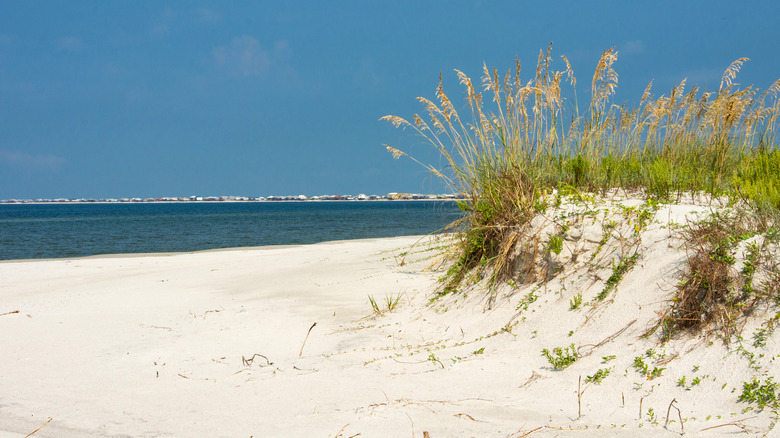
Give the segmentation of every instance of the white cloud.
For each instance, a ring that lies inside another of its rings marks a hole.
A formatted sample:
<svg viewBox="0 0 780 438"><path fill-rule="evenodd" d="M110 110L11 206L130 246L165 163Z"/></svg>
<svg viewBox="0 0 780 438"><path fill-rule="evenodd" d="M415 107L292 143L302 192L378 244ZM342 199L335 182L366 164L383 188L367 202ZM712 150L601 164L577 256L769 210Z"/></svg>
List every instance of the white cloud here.
<svg viewBox="0 0 780 438"><path fill-rule="evenodd" d="M59 171L64 165L66 161L65 158L50 154L31 154L23 152L5 150L0 148L0 164L5 164L15 168L31 171Z"/></svg>
<svg viewBox="0 0 780 438"><path fill-rule="evenodd" d="M240 37L234 38L229 45L216 47L212 52L216 65L230 74L240 76L257 76L266 73L271 67L271 52L263 48L255 38L246 35Z"/></svg>
<svg viewBox="0 0 780 438"><path fill-rule="evenodd" d="M622 44L618 49L619 53L624 55L639 54L645 52L645 46L642 40L632 40Z"/></svg>
<svg viewBox="0 0 780 438"><path fill-rule="evenodd" d="M168 7L154 20L151 26L150 33L152 36L159 37L163 36L169 33L171 26L176 19L177 15L176 11Z"/></svg>
<svg viewBox="0 0 780 438"><path fill-rule="evenodd" d="M228 44L213 48L211 52L213 65L218 78L230 77L235 78L261 78L274 80L277 86L296 87L300 85L299 74L292 66L293 51L289 42L285 40L278 40L271 43L262 43L252 36L244 35L235 38ZM196 80L195 86L199 88L205 86L205 82Z"/></svg>
<svg viewBox="0 0 780 438"><path fill-rule="evenodd" d="M58 39L56 43L57 48L67 51L77 51L84 47L83 41L80 37L72 36L67 36Z"/></svg>
<svg viewBox="0 0 780 438"><path fill-rule="evenodd" d="M362 60L360 65L355 74L355 80L360 83L376 87L382 84L382 80L378 72L377 66L373 59L369 57L364 57Z"/></svg>
<svg viewBox="0 0 780 438"><path fill-rule="evenodd" d="M220 12L207 8L199 8L194 11L195 17L196 22L201 23L217 23L222 21L222 15Z"/></svg>

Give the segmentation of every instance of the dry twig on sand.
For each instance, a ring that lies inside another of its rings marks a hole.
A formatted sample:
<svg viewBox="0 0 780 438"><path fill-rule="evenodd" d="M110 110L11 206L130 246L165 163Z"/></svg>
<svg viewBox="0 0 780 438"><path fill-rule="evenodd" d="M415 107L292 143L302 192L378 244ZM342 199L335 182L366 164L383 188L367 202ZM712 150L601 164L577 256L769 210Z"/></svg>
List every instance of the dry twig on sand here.
<svg viewBox="0 0 780 438"><path fill-rule="evenodd" d="M334 436L334 438L338 438L338 437L342 436L342 433L344 429L348 426L349 426L349 423L346 423Z"/></svg>
<svg viewBox="0 0 780 438"><path fill-rule="evenodd" d="M609 336L597 344L585 344L580 346L577 350L577 354L582 357L582 356L586 356L590 354L597 348L605 344L606 343L611 341L621 334L637 321L636 319L629 323L621 329L615 333ZM585 347L591 348L585 353L580 352L579 350Z"/></svg>
<svg viewBox="0 0 780 438"><path fill-rule="evenodd" d="M299 354L299 358L302 357L303 349L308 338L312 329L317 325L317 322L314 322L308 331L306 336L302 344Z"/></svg>
<svg viewBox="0 0 780 438"><path fill-rule="evenodd" d="M670 412L673 407L677 410L678 416L680 422L681 428L682 433L684 434L684 426L682 418L680 409L676 406L674 406L675 401L676 403L676 398L672 398L674 399L670 402L667 412L666 419L664 426L664 428L666 428L669 422L669 416Z"/></svg>
<svg viewBox="0 0 780 438"><path fill-rule="evenodd" d="M475 419L475 418L468 414L462 413L458 413L460 414L456 414L453 416L460 418L466 418L472 421L477 422L483 422L485 421Z"/></svg>
<svg viewBox="0 0 780 438"><path fill-rule="evenodd" d="M217 313L221 312L221 310L215 309L213 310L208 310L204 312L203 317L205 319L207 314L212 313Z"/></svg>
<svg viewBox="0 0 780 438"><path fill-rule="evenodd" d="M53 418L49 418L45 423L32 432L25 436L25 438L27 438L31 436L40 430L50 422L54 419Z"/></svg>
<svg viewBox="0 0 780 438"><path fill-rule="evenodd" d="M546 377L540 374L535 371L532 371L532 374L524 384L520 385L520 388L524 388L526 387L538 379L542 378L546 378Z"/></svg>
<svg viewBox="0 0 780 438"><path fill-rule="evenodd" d="M642 411L643 401L645 397L649 396L652 392L652 389L650 392L648 392L640 398L639 407L638 420L641 420L642 418Z"/></svg>
<svg viewBox="0 0 780 438"><path fill-rule="evenodd" d="M590 384L588 385L583 389L581 387L581 376L580 374L578 381L578 388L577 392L578 404L578 415L577 419L581 419L581 400L582 396L587 389L589 388Z"/></svg>
<svg viewBox="0 0 780 438"><path fill-rule="evenodd" d="M743 430L744 432L749 433L751 428L743 423L744 421L752 419L758 417L756 416L750 417L735 421L705 428L700 430L700 432L722 427L730 426L734 426L739 428Z"/></svg>
<svg viewBox="0 0 780 438"><path fill-rule="evenodd" d="M267 358L267 357L261 354L256 353L248 359L246 359L243 355L242 358L242 364L247 367L252 365L253 361L256 357L260 357L266 360L267 364L264 366L269 366L274 364Z"/></svg>
<svg viewBox="0 0 780 438"><path fill-rule="evenodd" d="M506 438L524 438L541 429L545 427L543 426L539 426L527 432L523 433L520 435L514 436L514 434L519 434L522 432L522 428L513 434L510 435Z"/></svg>

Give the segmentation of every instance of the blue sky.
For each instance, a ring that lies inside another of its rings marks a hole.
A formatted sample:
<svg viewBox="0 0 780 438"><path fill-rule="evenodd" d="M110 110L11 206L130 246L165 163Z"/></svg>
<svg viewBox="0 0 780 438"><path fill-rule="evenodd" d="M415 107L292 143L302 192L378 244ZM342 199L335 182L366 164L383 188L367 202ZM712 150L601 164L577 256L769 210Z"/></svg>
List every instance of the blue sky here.
<svg viewBox="0 0 780 438"><path fill-rule="evenodd" d="M446 191L439 182L410 160L393 160L382 144L397 146L425 162L439 163L432 149L410 133L397 130L377 119L388 113L406 117L421 111L416 96L433 98L440 71L451 99L462 96L453 68L478 78L483 62L505 72L519 56L529 79L539 52L553 40L553 56L567 55L578 77L580 102L586 100L592 71L602 51L615 45L620 54L615 68L620 76L616 103L634 103L651 79L657 96L684 78L710 90L717 89L723 70L737 57L751 57L736 80L765 90L779 76L780 13L774 2L674 1L306 1L204 2L194 1L5 1L0 4L0 199L21 198L225 195L298 195Z"/></svg>

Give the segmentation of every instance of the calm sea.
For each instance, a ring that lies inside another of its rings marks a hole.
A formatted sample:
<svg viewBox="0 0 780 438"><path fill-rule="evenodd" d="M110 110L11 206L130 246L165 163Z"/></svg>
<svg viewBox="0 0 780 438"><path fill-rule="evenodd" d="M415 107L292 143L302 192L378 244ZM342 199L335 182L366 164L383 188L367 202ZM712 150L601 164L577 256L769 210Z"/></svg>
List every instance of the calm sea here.
<svg viewBox="0 0 780 438"><path fill-rule="evenodd" d="M324 241L428 234L434 232L460 217L456 203L445 201L328 201L324 202L178 203L98 204L14 204L0 205L0 260L43 258L76 257L103 254L182 252L220 248L316 243Z"/></svg>

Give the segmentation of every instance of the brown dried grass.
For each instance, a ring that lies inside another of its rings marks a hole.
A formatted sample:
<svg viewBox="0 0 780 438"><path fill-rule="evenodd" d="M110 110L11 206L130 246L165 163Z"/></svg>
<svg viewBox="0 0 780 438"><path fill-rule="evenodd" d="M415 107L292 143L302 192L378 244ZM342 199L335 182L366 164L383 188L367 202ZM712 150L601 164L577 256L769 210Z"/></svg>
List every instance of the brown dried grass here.
<svg viewBox="0 0 780 438"><path fill-rule="evenodd" d="M750 236L767 232L769 224L765 219L743 210L738 210L733 214L717 214L704 221L691 224L683 234L689 257L669 309L646 334L662 328L662 337L665 341L680 332L717 334L727 343L740 332L744 317L752 313L758 303L764 302L776 295L774 284L780 277L770 269L766 271L770 280L764 288L744 289L746 282L752 280L735 268L734 252L737 243ZM766 246L762 245L753 262L760 267L763 262L767 262Z"/></svg>

